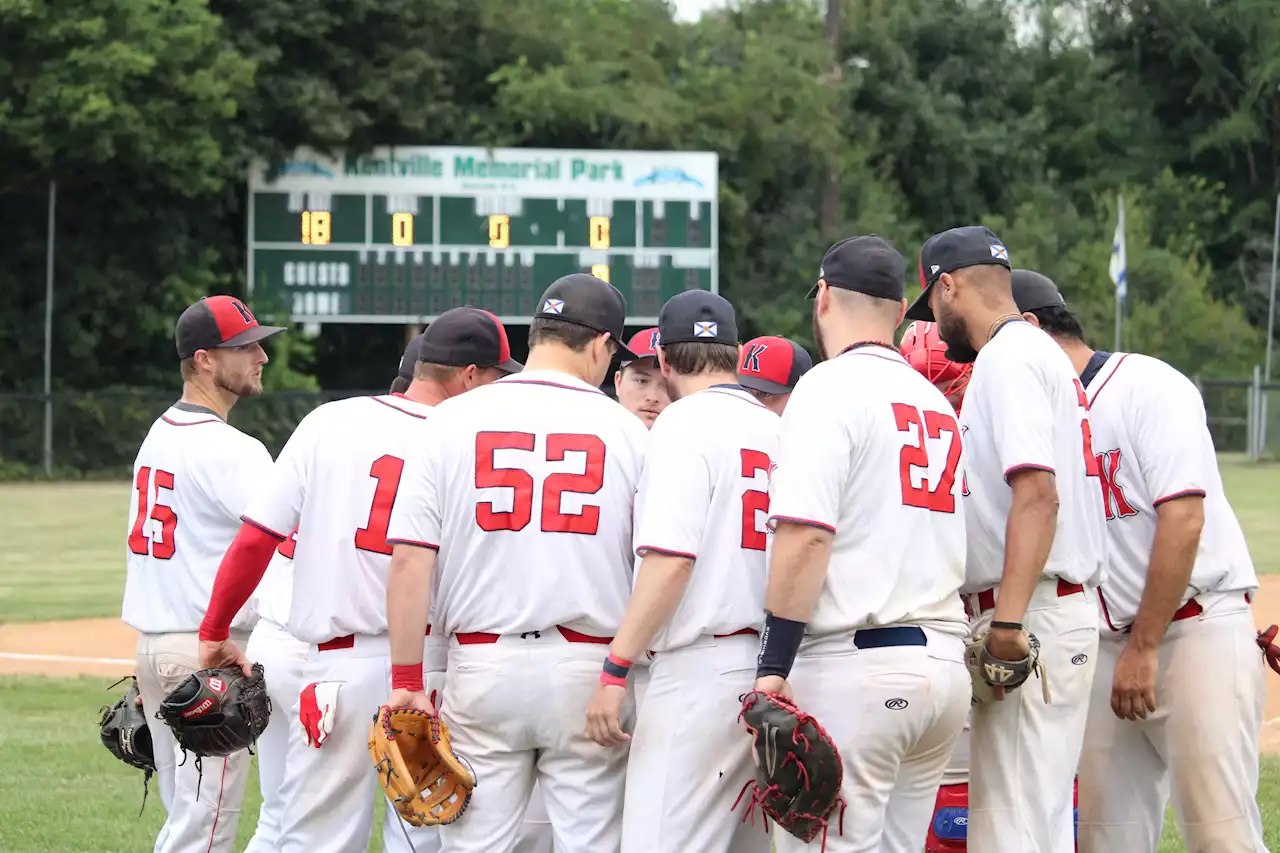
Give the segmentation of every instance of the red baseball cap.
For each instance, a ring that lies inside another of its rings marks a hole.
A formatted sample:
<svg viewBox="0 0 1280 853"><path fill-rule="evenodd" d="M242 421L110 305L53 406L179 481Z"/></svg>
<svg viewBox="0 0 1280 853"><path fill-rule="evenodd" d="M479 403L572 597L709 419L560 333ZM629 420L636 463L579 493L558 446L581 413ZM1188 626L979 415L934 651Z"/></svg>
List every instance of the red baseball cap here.
<svg viewBox="0 0 1280 853"><path fill-rule="evenodd" d="M228 348L250 345L284 331L285 327L261 326L247 306L239 299L224 294L203 298L186 309L178 319L175 334L176 349L179 359L188 359L201 349Z"/></svg>
<svg viewBox="0 0 1280 853"><path fill-rule="evenodd" d="M635 356L635 360L647 358L656 358L659 341L659 331L657 327L652 327L637 332L628 340L627 349ZM622 363L629 363L629 360Z"/></svg>
<svg viewBox="0 0 1280 853"><path fill-rule="evenodd" d="M805 349L789 339L773 336L756 337L743 345L738 371L740 385L766 394L786 394L793 390L800 377L814 366L812 358Z"/></svg>

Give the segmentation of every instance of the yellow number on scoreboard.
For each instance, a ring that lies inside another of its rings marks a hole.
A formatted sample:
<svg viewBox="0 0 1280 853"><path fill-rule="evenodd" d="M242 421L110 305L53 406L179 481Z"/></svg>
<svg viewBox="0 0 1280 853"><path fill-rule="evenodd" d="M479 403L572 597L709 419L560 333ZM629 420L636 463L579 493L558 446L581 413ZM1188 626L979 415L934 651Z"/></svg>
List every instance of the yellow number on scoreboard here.
<svg viewBox="0 0 1280 853"><path fill-rule="evenodd" d="M392 224L392 240L394 246L409 246L414 244L414 217L412 213L393 213Z"/></svg>
<svg viewBox="0 0 1280 853"><path fill-rule="evenodd" d="M301 219L301 239L304 244L315 245L326 245L330 243L330 236L331 214L327 211L303 211Z"/></svg>
<svg viewBox="0 0 1280 853"><path fill-rule="evenodd" d="M600 279L606 282L609 282L609 264L594 264L591 269L591 274Z"/></svg>
<svg viewBox="0 0 1280 853"><path fill-rule="evenodd" d="M491 248L507 248L509 244L509 215L489 215L489 244Z"/></svg>
<svg viewBox="0 0 1280 853"><path fill-rule="evenodd" d="M590 220L590 247L594 250L606 250L610 248L610 219L606 216L592 216Z"/></svg>

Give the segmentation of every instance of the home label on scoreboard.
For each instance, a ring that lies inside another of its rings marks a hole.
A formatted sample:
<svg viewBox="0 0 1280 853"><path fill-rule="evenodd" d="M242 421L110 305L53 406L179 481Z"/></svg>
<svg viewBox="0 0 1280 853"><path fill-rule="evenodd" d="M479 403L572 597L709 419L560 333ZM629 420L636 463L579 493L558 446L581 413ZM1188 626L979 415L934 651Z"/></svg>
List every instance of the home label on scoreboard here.
<svg viewBox="0 0 1280 853"><path fill-rule="evenodd" d="M718 159L713 152L412 147L375 149L366 155L329 157L301 149L273 175L260 164L249 175L248 282L255 309L265 312L280 306L298 323L421 323L464 303L489 310L508 323L528 323L545 288L560 275L588 271L614 284L628 300L628 325L653 324L665 299L688 288L717 292Z"/></svg>

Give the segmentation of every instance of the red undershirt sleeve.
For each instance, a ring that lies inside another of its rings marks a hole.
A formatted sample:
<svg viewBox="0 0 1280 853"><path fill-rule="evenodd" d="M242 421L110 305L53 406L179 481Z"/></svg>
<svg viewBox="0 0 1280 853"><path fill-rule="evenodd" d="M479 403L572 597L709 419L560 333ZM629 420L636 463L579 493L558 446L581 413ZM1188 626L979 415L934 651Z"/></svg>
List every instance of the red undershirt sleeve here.
<svg viewBox="0 0 1280 853"><path fill-rule="evenodd" d="M282 539L252 524L243 523L235 539L221 561L215 580L209 606L199 630L199 640L219 642L228 639L232 620L248 600L260 582L275 550Z"/></svg>

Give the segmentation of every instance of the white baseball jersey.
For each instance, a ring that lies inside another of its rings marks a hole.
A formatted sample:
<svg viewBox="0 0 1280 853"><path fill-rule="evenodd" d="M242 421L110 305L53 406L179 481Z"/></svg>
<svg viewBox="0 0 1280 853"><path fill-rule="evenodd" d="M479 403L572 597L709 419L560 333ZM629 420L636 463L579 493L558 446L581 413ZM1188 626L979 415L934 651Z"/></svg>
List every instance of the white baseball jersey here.
<svg viewBox="0 0 1280 853"><path fill-rule="evenodd" d="M408 458L419 452L431 408L401 396L384 395L336 400L314 409L299 424L282 451L264 488L243 513L245 521L282 537L298 530L294 553L292 595L287 626L293 637L311 644L350 634L376 635L386 633L386 581L392 547L387 541L387 527Z"/></svg>
<svg viewBox="0 0 1280 853"><path fill-rule="evenodd" d="M1203 591L1252 591L1259 585L1244 535L1225 494L1201 395L1193 383L1170 365L1142 354L1113 353L1089 383L1090 416L1107 532L1108 575L1101 595L1110 627L1123 629L1135 619L1145 584L1156 527L1156 508L1167 500L1188 495L1204 496L1204 523L1189 587L1183 594L1182 602Z"/></svg>
<svg viewBox="0 0 1280 853"><path fill-rule="evenodd" d="M877 626L915 624L962 636L967 634L967 621L958 592L963 578L965 554L965 508L960 499L960 482L964 469L964 453L953 409L940 392L897 353L879 346L855 348L814 367L800 379L782 416L776 466L771 483L770 525L783 521L813 525L835 533L827 577L807 628L809 634L824 635Z"/></svg>
<svg viewBox="0 0 1280 853"><path fill-rule="evenodd" d="M636 500L636 554L639 559L648 551L694 559L693 574L675 613L650 644L652 652L672 651L707 635L724 634L763 626L769 477L781 419L737 385L708 388L670 404L657 419L649 433L649 443Z"/></svg>
<svg viewBox="0 0 1280 853"><path fill-rule="evenodd" d="M479 632L506 634L545 630L558 625L596 636L613 636L622 621L631 588L633 504L648 433L642 422L598 389L559 371L525 371L452 398L434 411L421 452L407 472L391 520L389 539L438 549L438 598L434 607L437 623L446 633Z"/></svg>
<svg viewBox="0 0 1280 853"><path fill-rule="evenodd" d="M1015 471L1030 468L1054 472L1059 504L1056 531L1043 574L1079 584L1098 585L1104 576L1105 536L1085 393L1068 357L1044 331L1020 319L1007 324L980 350L964 400L960 419L967 461L966 506L968 552L964 593L975 593L1000 584L1003 571L1006 525L1013 498L1007 477Z"/></svg>
<svg viewBox="0 0 1280 853"><path fill-rule="evenodd" d="M122 611L122 621L141 633L197 632L204 615L221 559L239 530L241 513L273 464L269 453L261 442L229 425L210 409L180 402L170 407L152 426L135 459L126 538L127 575ZM232 628L246 630L257 620L252 600L233 620Z"/></svg>
<svg viewBox="0 0 1280 853"><path fill-rule="evenodd" d="M282 541L273 555L262 580L255 591L254 596L257 602L258 615L282 626L287 625L292 596L293 558L296 547L296 529L289 537Z"/></svg>

